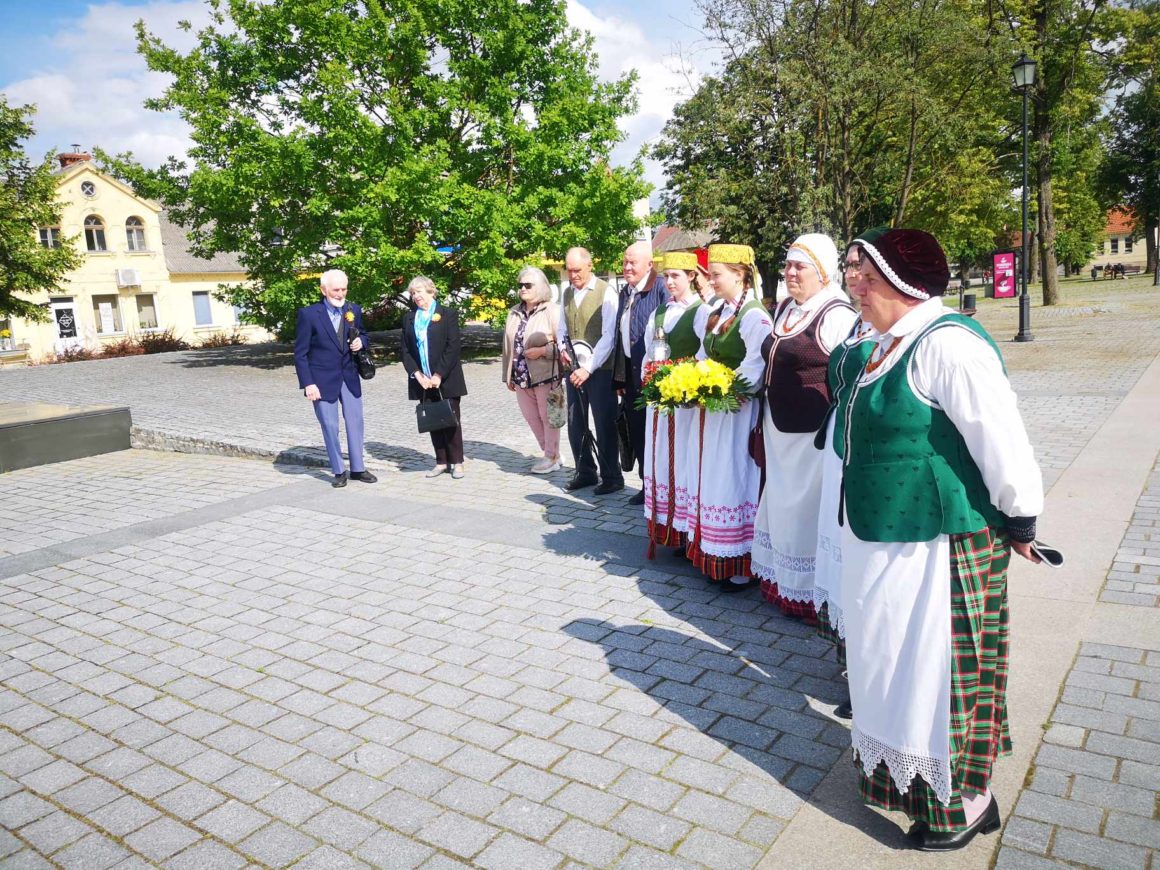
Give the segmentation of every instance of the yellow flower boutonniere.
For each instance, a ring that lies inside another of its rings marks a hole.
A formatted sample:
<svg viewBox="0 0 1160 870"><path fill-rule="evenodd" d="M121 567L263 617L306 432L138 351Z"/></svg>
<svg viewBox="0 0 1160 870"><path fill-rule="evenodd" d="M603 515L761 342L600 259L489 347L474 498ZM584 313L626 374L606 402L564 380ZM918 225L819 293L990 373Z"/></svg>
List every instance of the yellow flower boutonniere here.
<svg viewBox="0 0 1160 870"><path fill-rule="evenodd" d="M432 316L431 321L433 322L437 322L441 320L441 314L437 312Z"/></svg>
<svg viewBox="0 0 1160 870"><path fill-rule="evenodd" d="M344 315L345 319L348 323L354 323L355 317L352 310L347 310Z"/></svg>

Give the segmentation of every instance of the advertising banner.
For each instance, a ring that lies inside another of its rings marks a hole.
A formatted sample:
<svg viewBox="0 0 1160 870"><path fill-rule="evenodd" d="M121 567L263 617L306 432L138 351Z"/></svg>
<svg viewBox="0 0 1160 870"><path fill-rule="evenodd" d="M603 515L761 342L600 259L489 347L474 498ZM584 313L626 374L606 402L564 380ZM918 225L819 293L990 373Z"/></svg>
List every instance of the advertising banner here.
<svg viewBox="0 0 1160 870"><path fill-rule="evenodd" d="M993 298L1015 298L1017 291L1016 264L1015 253L1011 251L996 252L993 256Z"/></svg>

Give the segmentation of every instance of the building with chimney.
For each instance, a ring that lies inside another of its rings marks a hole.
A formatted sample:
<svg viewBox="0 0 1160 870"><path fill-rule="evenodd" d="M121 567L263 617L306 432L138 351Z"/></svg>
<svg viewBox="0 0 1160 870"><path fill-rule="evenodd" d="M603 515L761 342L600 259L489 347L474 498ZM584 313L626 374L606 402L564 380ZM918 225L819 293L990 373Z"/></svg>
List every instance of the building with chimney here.
<svg viewBox="0 0 1160 870"><path fill-rule="evenodd" d="M168 330L195 347L210 333L236 331L251 341L273 338L264 328L242 324L234 307L214 297L219 284L244 282L249 278L235 255L219 254L208 260L193 255L184 230L170 221L161 205L137 195L130 187L97 170L88 154L77 148L58 155L57 188L62 207L60 225L38 227L39 242L47 248L71 243L79 247L85 261L65 278L59 291L22 295L49 310L50 320L43 324L18 318L0 319L0 365L40 361L78 345L98 352L103 344L147 332Z"/></svg>

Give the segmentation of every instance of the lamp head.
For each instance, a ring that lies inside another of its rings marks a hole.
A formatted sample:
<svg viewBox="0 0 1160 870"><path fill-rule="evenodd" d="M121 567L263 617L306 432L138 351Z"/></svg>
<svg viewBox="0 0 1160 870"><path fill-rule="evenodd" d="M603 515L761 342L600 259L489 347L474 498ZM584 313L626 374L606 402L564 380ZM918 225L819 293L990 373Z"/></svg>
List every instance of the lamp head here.
<svg viewBox="0 0 1160 870"><path fill-rule="evenodd" d="M1016 89L1021 91L1029 88L1035 83L1036 62L1022 53L1020 57L1012 67L1015 86Z"/></svg>

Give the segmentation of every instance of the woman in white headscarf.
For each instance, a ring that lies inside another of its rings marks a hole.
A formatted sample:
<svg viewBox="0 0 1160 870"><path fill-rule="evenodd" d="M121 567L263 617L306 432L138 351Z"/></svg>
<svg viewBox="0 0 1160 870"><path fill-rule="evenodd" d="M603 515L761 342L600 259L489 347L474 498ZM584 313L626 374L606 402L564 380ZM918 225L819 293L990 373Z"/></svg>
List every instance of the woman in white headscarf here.
<svg viewBox="0 0 1160 870"><path fill-rule="evenodd" d="M754 574L761 578L763 595L788 615L815 622L814 582L818 511L821 495L822 456L814 446L815 433L823 423L831 400L826 374L830 352L849 335L857 315L842 288L838 252L831 238L815 233L800 236L788 249L784 272L789 297L778 304L765 372L765 395L762 413L766 480L756 519L751 563Z"/></svg>

